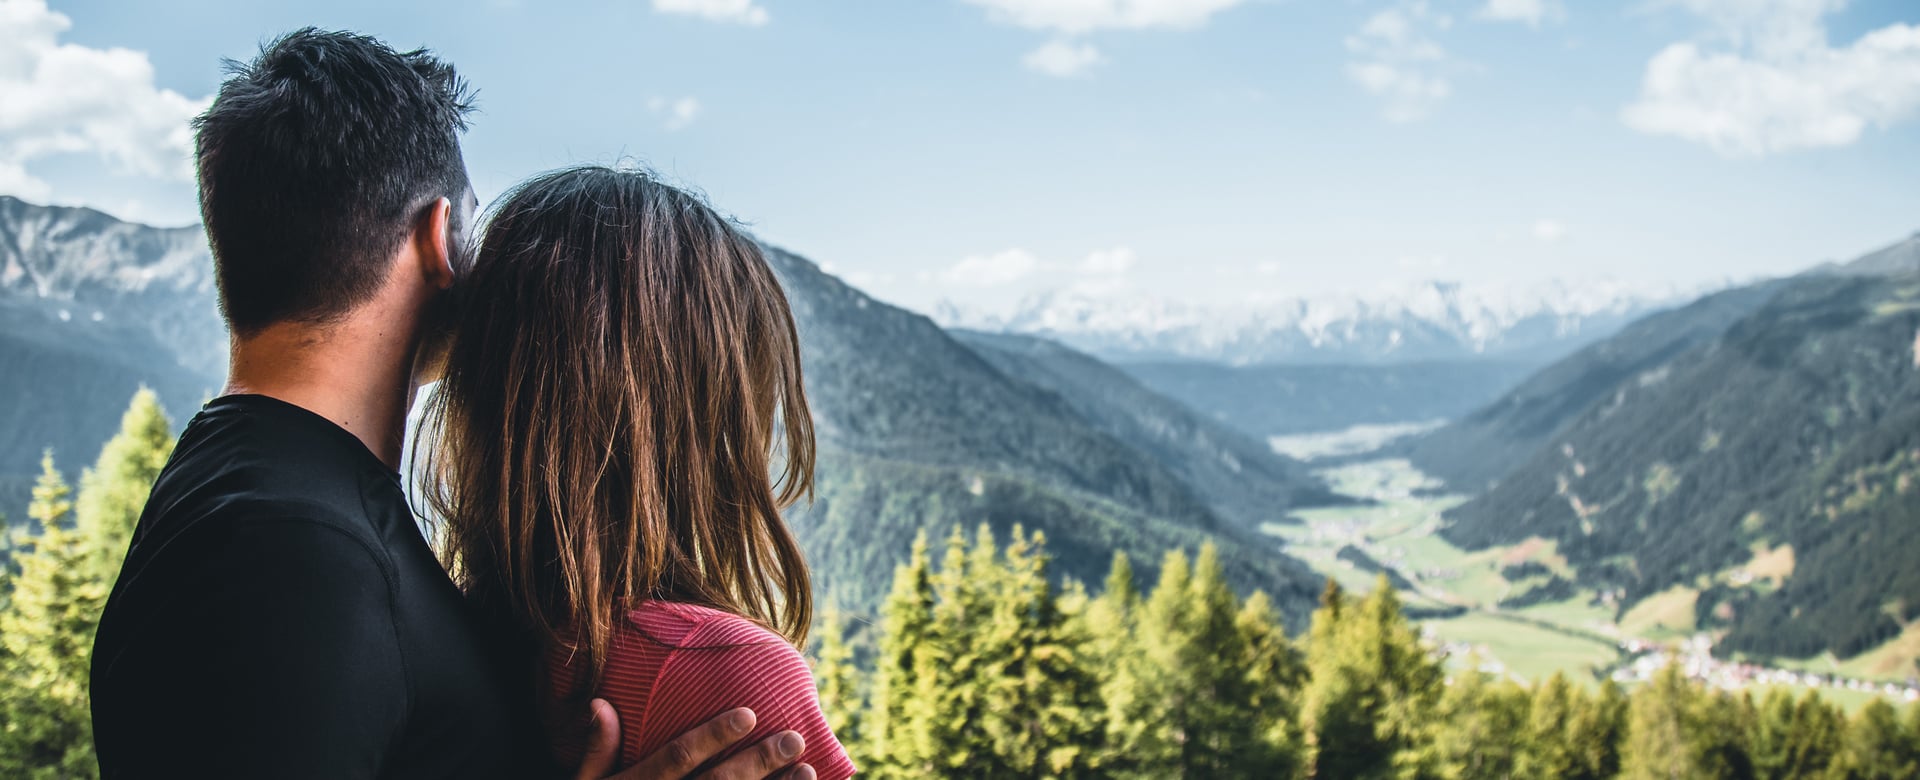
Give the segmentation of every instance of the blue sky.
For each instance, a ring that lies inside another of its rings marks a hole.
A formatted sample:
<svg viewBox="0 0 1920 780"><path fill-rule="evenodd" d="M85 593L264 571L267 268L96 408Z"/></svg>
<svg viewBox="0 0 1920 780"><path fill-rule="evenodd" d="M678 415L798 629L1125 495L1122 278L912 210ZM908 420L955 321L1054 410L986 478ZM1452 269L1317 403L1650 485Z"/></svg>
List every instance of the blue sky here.
<svg viewBox="0 0 1920 780"><path fill-rule="evenodd" d="M536 171L577 162L641 161L701 191L772 241L809 256L879 296L925 310L941 298L990 307L1048 288L1206 303L1367 288L1411 278L1514 284L1549 278L1681 283L1782 273L1888 244L1920 228L1920 3L1896 0L642 0L423 2L126 2L0 1L0 191L174 225L194 219L183 121L218 87L220 57L246 57L271 34L307 24L367 31L400 46L428 45L455 63L480 90L482 112L465 146L482 200Z"/></svg>

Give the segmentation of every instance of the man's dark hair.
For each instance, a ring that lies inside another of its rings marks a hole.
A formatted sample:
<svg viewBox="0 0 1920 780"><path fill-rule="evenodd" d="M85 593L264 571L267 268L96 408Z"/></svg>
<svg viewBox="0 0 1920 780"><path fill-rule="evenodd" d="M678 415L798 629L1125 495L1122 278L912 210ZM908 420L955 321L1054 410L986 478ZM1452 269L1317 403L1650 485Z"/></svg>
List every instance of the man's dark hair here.
<svg viewBox="0 0 1920 780"><path fill-rule="evenodd" d="M214 256L223 312L232 330L245 335L280 321L326 322L367 301L385 279L388 259L407 237L422 207L444 195L460 207L469 183L458 140L471 108L471 93L450 66L423 49L402 53L369 36L306 28L267 43L252 63L225 62L230 75L208 110L195 121L201 209Z"/></svg>

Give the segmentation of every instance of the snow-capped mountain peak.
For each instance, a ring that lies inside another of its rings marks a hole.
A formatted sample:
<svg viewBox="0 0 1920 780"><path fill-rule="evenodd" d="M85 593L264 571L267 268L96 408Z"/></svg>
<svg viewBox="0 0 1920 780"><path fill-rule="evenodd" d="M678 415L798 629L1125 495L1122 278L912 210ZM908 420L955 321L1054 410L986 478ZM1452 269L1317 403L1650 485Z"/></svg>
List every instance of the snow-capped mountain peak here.
<svg viewBox="0 0 1920 780"><path fill-rule="evenodd" d="M1256 300L1230 305L1198 305L1149 296L1105 297L1069 289L1032 294L1003 311L967 309L945 301L935 308L934 318L945 326L1047 336L1115 360L1196 359L1234 363L1303 362L1389 362L1507 356L1525 358L1559 354L1607 334L1643 313L1687 300L1719 285L1638 285L1606 279L1576 282L1559 280L1527 284L1472 284L1435 280L1400 282L1365 292Z"/></svg>

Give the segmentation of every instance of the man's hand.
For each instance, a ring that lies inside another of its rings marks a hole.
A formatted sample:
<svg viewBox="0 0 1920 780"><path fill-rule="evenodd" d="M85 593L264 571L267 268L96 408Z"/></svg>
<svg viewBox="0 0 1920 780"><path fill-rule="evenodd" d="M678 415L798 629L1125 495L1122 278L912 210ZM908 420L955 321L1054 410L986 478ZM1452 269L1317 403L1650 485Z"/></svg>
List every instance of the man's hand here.
<svg viewBox="0 0 1920 780"><path fill-rule="evenodd" d="M612 773L620 752L620 730L616 713L607 701L595 698L591 703L592 715L585 754L575 780L694 780L691 771L733 745L752 730L757 718L750 709L733 709L679 736L639 762L616 775ZM777 777L787 780L815 780L815 771L807 764L791 765L804 749L804 740L797 732L785 730L697 776L702 780L758 780Z"/></svg>

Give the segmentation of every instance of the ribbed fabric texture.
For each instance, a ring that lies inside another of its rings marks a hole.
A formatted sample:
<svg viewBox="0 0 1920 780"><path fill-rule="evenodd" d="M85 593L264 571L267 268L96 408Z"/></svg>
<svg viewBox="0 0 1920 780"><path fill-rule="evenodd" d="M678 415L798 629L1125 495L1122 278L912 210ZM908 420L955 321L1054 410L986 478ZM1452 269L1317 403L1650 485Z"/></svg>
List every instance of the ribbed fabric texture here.
<svg viewBox="0 0 1920 780"><path fill-rule="evenodd" d="M825 720L811 672L803 656L780 636L737 615L702 606L649 600L630 612L614 638L601 687L594 694L614 705L622 730L621 767L630 766L679 735L732 708L749 707L758 715L754 731L710 765L784 730L798 731L807 744L799 760L812 765L821 780L842 780L853 775L856 769ZM574 697L582 672L571 665L572 653L556 646L547 652L549 708L554 711L587 697ZM575 739L557 739L552 748L563 766L578 766L583 746Z"/></svg>

